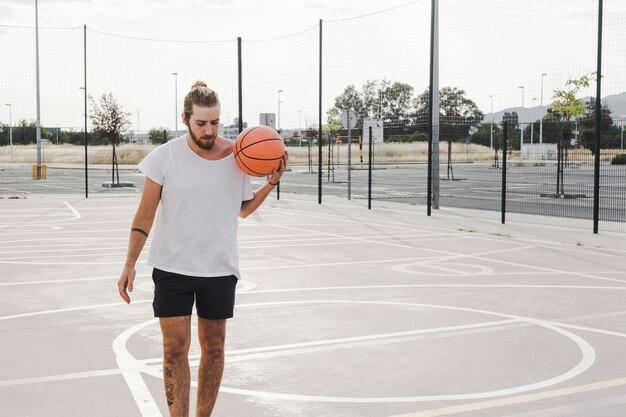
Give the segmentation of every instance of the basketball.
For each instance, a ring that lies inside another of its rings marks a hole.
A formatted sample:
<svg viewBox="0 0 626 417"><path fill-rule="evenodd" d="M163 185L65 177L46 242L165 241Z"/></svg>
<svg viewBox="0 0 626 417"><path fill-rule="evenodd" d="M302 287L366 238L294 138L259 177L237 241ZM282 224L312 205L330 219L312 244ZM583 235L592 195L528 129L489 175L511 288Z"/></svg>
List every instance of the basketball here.
<svg viewBox="0 0 626 417"><path fill-rule="evenodd" d="M273 169L278 169L281 161L285 152L285 148L282 137L273 129L267 126L255 126L243 130L237 137L234 144L234 153L235 159L240 169L251 176L266 176L272 174Z"/></svg>

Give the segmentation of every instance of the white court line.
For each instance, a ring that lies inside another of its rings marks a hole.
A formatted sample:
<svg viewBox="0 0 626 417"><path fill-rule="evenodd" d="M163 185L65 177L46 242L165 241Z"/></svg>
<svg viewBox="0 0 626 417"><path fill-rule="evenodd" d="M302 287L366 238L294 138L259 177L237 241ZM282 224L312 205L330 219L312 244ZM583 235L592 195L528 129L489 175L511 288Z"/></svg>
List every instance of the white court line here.
<svg viewBox="0 0 626 417"><path fill-rule="evenodd" d="M364 222L381 225L396 225L405 229L411 227L417 230L432 230L448 232L452 230L446 227L407 223L399 221L383 220L360 217L349 217L343 214L334 214L338 219L342 219L347 223L355 223ZM547 243L558 246L567 246L572 247L575 249L580 247L574 244L538 239L519 237L507 236L508 239L519 241L523 241ZM281 209L284 211L291 212L293 215L297 215L327 219L329 216L302 210L288 209ZM393 208L382 207L377 210L384 211L389 211L395 213L402 213L415 214L415 212L410 210L404 210ZM474 232L471 235L482 236L490 241L502 241L495 238L494 233ZM626 249L602 248L594 248L600 251L626 253ZM342 204L328 203L324 204L353 208L354 206ZM298 200L296 201L307 203L313 202L306 200ZM448 216L454 216L446 212L441 212ZM488 225L495 226L492 220ZM465 233L461 231L455 231L458 233ZM458 220L462 217L454 217ZM513 231L507 231L507 233L513 233Z"/></svg>
<svg viewBox="0 0 626 417"><path fill-rule="evenodd" d="M64 201L64 203L70 210L74 215L74 217L66 220L77 220L81 218L82 216L68 201Z"/></svg>
<svg viewBox="0 0 626 417"><path fill-rule="evenodd" d="M0 316L0 321L44 315L51 314L86 310L93 309L110 307L123 306L128 305L124 302L119 302L115 303L84 306L82 306L69 308L49 310L18 314L14 315L4 316ZM131 304L150 303L154 300L150 299L148 300L135 300L131 302Z"/></svg>
<svg viewBox="0 0 626 417"><path fill-rule="evenodd" d="M143 372L148 373L149 369L134 358L127 349L126 344L131 335L143 328L159 322L157 318L143 323L139 324L127 329L123 332L113 341L112 348L116 356L116 361L119 367L133 397L143 417L161 417L162 415L154 399L141 374Z"/></svg>
<svg viewBox="0 0 626 417"><path fill-rule="evenodd" d="M612 290L626 290L626 287L579 286L553 285L491 285L487 284L481 285L455 284L400 284L396 285L379 285L357 286L320 287L279 289L267 290L254 290L238 292L237 295L253 294L276 293L282 293L306 291L327 291L365 289L383 289L406 288L500 288L544 289L547 288L551 289ZM116 303L82 306L70 308L49 310L5 316L0 316L0 321L42 315L111 307L118 306L126 306L125 301ZM595 331L599 333L611 334L611 332L598 329L588 328L581 328L581 330L591 331ZM151 303L152 299L145 300L133 300L130 304ZM571 325L553 321L552 324L559 327L566 327ZM621 334L616 333L611 335L620 336Z"/></svg>
<svg viewBox="0 0 626 417"><path fill-rule="evenodd" d="M449 332L493 327L516 323L522 323L522 320L514 319L501 320L435 328L424 329L380 334L323 340L271 346L256 348L230 350L226 352L226 363L258 359L265 359L278 356L282 356L290 351L296 350L298 354L305 352L315 351L310 349L316 347L324 347L338 345L347 345L355 343L388 339L395 339L410 336ZM158 358L141 360L145 364L155 364L162 363L162 358ZM197 365L200 355L189 355L190 365Z"/></svg>
<svg viewBox="0 0 626 417"><path fill-rule="evenodd" d="M551 323L543 320L526 317L483 310L441 305L399 302L365 301L333 300L306 300L304 301L287 301L254 303L238 305L238 308L287 305L310 304L338 304L342 303L405 306L440 309L485 314L521 321L553 331L565 337L576 344L582 353L581 361L569 370L557 376L533 383L492 391L457 394L399 397L349 397L305 395L281 393L243 389L222 386L220 391L237 394L279 400L292 400L318 402L353 403L389 403L481 399L516 394L548 387L571 379L583 373L593 365L596 356L593 347L582 338ZM162 378L162 372L154 368L148 368L148 373L156 377Z"/></svg>
<svg viewBox="0 0 626 417"><path fill-rule="evenodd" d="M592 279L626 283L626 280L622 280L596 276L592 274L582 274L578 272L557 270L557 269L504 261L488 258L481 258L481 256L498 254L510 251L536 248L533 246L520 246L520 247L470 254L460 254L448 251L439 250L428 248L423 250L448 255L440 260L442 261L457 260L460 258L470 258L484 261L497 263L521 267L538 270L554 272L559 272L565 275L574 275ZM363 240L364 242L402 248L417 249L411 246L387 242L381 242L374 240L355 238L355 240ZM293 230L302 230L297 228L289 226L274 224L273 227L282 228ZM339 235L334 233L317 231L318 234L332 236ZM516 244L522 245L522 243L516 242L512 242Z"/></svg>
<svg viewBox="0 0 626 417"><path fill-rule="evenodd" d="M566 388L506 398L494 400L483 401L461 405L420 411L416 412L392 416L390 417L433 417L446 416L474 411L489 410L495 408L520 404L578 394L587 393L593 391L623 386L626 385L626 378L618 378L616 379L608 380Z"/></svg>
<svg viewBox="0 0 626 417"><path fill-rule="evenodd" d="M72 279L61 279L57 280L53 279L49 280L31 281L19 282L4 283L0 283L0 286L11 286L30 285L53 284L67 283L78 282L97 281L110 280L117 280L120 276L110 276L108 277L82 278ZM135 278L144 277L148 277L152 274L136 274Z"/></svg>
<svg viewBox="0 0 626 417"><path fill-rule="evenodd" d="M26 378L0 381L0 387L4 387L11 386L31 384L62 381L77 379L99 377L103 376L118 375L123 372L119 369L112 369L108 370L90 371L49 376Z"/></svg>

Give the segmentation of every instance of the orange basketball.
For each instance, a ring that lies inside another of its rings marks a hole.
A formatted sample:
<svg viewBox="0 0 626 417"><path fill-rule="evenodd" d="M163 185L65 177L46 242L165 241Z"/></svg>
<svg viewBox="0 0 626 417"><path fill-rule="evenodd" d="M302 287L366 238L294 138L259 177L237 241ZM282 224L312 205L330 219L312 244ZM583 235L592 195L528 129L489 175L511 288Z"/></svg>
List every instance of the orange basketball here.
<svg viewBox="0 0 626 417"><path fill-rule="evenodd" d="M273 129L267 126L255 126L243 130L237 137L234 144L234 153L235 159L240 169L251 176L264 176L272 174L273 169L278 169L281 161L285 152L285 148L282 137Z"/></svg>

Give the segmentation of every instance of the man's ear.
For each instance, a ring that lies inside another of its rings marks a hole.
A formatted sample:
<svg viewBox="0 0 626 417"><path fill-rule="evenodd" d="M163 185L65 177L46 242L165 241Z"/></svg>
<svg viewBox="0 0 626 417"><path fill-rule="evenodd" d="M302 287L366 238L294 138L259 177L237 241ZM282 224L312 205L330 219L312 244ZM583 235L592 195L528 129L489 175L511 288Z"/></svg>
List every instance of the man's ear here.
<svg viewBox="0 0 626 417"><path fill-rule="evenodd" d="M183 112L181 115L183 123L188 127L189 127L189 123L188 118L187 118L185 113Z"/></svg>

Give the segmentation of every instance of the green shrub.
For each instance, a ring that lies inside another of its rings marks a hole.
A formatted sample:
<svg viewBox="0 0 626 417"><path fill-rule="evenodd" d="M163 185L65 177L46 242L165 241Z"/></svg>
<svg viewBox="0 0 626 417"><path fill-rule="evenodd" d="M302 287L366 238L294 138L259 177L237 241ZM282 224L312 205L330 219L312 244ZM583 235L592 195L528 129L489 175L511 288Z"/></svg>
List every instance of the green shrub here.
<svg viewBox="0 0 626 417"><path fill-rule="evenodd" d="M611 163L613 165L626 165L626 154L619 154L612 158Z"/></svg>

